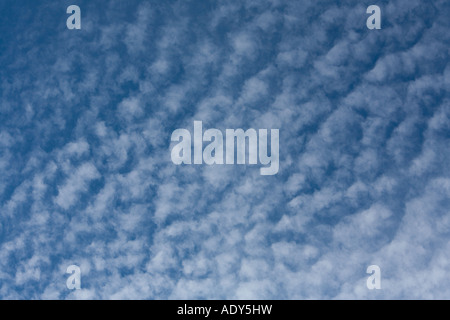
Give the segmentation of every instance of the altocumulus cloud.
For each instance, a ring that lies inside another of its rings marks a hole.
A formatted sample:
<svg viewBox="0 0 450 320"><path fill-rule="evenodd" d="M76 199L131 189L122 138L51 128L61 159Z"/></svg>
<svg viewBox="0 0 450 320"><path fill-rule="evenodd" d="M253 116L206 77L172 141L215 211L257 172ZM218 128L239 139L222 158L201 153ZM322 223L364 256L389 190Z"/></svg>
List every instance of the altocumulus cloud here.
<svg viewBox="0 0 450 320"><path fill-rule="evenodd" d="M382 11L382 30L366 29L366 6L359 1L246 1L167 1L138 1L78 2L82 12L82 30L67 30L65 22L70 1L5 3L0 4L2 36L0 40L0 298L5 299L84 299L273 298L282 299L449 298L450 240L450 115L449 92L450 4L445 0L409 0L377 1ZM176 128L190 128L196 119L209 128L280 128L280 172L273 176L261 176L255 166L175 166L170 159L170 135ZM82 290L71 291L66 288L66 268L74 263L82 268ZM382 290L367 290L365 269L373 263L381 266Z"/></svg>

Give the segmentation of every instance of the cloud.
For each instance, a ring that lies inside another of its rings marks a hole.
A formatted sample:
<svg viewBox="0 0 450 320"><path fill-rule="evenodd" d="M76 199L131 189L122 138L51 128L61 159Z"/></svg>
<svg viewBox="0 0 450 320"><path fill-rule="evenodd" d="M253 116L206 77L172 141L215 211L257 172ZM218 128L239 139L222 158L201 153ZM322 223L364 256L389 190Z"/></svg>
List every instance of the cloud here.
<svg viewBox="0 0 450 320"><path fill-rule="evenodd" d="M1 299L436 299L448 297L449 181L449 61L448 6L444 0L429 2L398 0L382 4L382 29L369 31L365 26L365 6L353 0L337 5L308 1L296 2L279 0L273 1L210 4L177 2L156 5L112 1L106 6L82 4L82 30L66 30L63 19L49 20L47 16L58 16L60 5L31 3L25 8L12 5L5 14L18 22L4 28L0 58L0 140L0 293ZM209 128L280 129L280 173L264 178L254 166L175 166L170 160L170 135L176 128L190 128L196 119ZM73 264L81 266L82 290L72 291L66 288L66 267ZM379 264L382 274L382 291L366 289L367 265Z"/></svg>
<svg viewBox="0 0 450 320"><path fill-rule="evenodd" d="M88 191L89 182L100 177L100 175L95 166L90 163L85 163L78 167L74 173L70 175L65 183L62 187L58 188L58 195L55 199L55 203L64 209L69 209L73 205L74 205L78 198L80 193Z"/></svg>

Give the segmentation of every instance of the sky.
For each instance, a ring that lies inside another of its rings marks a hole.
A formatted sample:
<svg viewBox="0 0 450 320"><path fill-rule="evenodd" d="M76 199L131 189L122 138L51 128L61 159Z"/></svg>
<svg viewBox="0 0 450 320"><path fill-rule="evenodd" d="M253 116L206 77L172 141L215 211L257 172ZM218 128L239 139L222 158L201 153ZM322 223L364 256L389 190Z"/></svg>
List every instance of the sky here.
<svg viewBox="0 0 450 320"><path fill-rule="evenodd" d="M0 1L0 257L0 299L448 299L450 295L450 93L450 2L446 0L336 1L313 0L231 1L56 1ZM192 131L194 121L202 121L205 128L279 129L279 173L263 177L256 165L175 165L171 160L171 133L180 127ZM381 8L381 30L368 30L366 7L375 4ZM66 25L68 5L81 7L81 30L69 30ZM369 290L366 285L369 265L381 267L381 290ZM70 264L81 268L81 290L69 290L66 285Z"/></svg>

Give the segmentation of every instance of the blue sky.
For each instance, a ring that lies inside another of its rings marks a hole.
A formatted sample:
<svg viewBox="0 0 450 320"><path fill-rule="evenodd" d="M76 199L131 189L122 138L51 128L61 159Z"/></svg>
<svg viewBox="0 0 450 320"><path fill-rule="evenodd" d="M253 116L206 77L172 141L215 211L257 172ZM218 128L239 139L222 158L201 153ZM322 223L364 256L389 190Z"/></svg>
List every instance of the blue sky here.
<svg viewBox="0 0 450 320"><path fill-rule="evenodd" d="M449 85L450 3L444 0L348 1L56 1L1 1L0 42L0 299L433 299L450 297L450 163L450 122ZM170 135L177 127L192 130L194 120L203 121L204 128L276 128L280 130L280 170L276 176L261 176L256 166L173 165L170 158ZM366 8L375 3L382 10L382 30L366 29ZM82 30L66 29L66 8L73 3L81 7ZM375 264L381 267L382 290L366 289L366 267ZM81 290L70 291L66 286L66 267L74 264L81 267Z"/></svg>

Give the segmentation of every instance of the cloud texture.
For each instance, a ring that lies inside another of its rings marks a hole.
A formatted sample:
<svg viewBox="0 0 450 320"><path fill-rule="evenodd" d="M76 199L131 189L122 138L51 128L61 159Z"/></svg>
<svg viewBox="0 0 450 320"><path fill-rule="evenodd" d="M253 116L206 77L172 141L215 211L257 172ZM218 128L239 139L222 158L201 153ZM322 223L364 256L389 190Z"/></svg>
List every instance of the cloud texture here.
<svg viewBox="0 0 450 320"><path fill-rule="evenodd" d="M450 2L409 0L379 1L382 12L382 30L366 29L367 4L355 0L337 1L123 1L116 0L100 2L78 1L82 16L82 30L66 29L68 1L0 3L2 32L0 50L0 299L434 299L450 297L450 147L450 63ZM256 166L175 166L170 159L170 134L179 127L191 130L195 119L209 128L280 128L280 170L276 176L261 176ZM71 291L66 288L66 268L74 263L82 268L82 290ZM382 291L366 289L366 267L379 264L382 274Z"/></svg>

